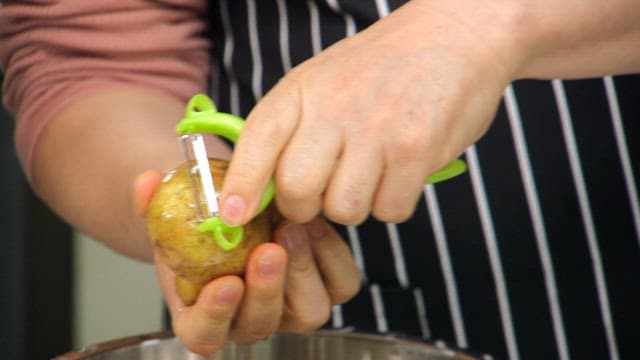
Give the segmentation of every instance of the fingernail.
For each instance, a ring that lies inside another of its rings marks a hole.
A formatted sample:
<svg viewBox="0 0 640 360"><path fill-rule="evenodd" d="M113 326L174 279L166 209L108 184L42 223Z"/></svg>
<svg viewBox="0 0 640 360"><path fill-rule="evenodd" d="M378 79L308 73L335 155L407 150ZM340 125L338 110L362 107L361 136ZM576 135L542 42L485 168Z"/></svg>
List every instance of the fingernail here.
<svg viewBox="0 0 640 360"><path fill-rule="evenodd" d="M244 215L246 208L246 204L243 198L237 195L230 195L225 198L224 203L222 209L222 216L225 223L230 226L235 226L242 225Z"/></svg>
<svg viewBox="0 0 640 360"><path fill-rule="evenodd" d="M298 224L290 223L285 226L282 231L282 239L281 244L287 248L287 250L294 252L302 247L306 236L303 226Z"/></svg>
<svg viewBox="0 0 640 360"><path fill-rule="evenodd" d="M272 278L280 274L283 270L284 266L283 262L277 254L273 251L269 251L264 254L258 261L257 268L257 272L261 277L266 278Z"/></svg>
<svg viewBox="0 0 640 360"><path fill-rule="evenodd" d="M324 237L328 234L328 229L327 224L323 221L319 219L315 219L305 225L306 229L312 239L319 239Z"/></svg>
<svg viewBox="0 0 640 360"><path fill-rule="evenodd" d="M237 298L237 294L238 292L235 286L227 284L220 286L217 290L215 297L216 301L221 304L231 304L235 302Z"/></svg>

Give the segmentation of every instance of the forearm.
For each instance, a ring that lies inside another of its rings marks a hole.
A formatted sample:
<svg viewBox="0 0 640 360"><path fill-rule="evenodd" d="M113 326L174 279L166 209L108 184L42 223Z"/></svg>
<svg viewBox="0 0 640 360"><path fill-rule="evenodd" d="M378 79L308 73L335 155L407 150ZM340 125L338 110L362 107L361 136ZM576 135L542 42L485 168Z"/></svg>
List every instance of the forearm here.
<svg viewBox="0 0 640 360"><path fill-rule="evenodd" d="M47 126L41 135L34 151L32 181L34 189L53 209L76 228L89 234L117 251L132 257L145 260L151 260L151 248L146 237L144 220L138 213L132 198L132 184L137 175L148 169L168 170L183 161L174 130L175 125L183 115L185 105L173 98L133 87L118 87L98 91L77 99L58 113ZM223 143L212 138L208 145L209 155L228 159L229 151Z"/></svg>
<svg viewBox="0 0 640 360"><path fill-rule="evenodd" d="M115 0L92 2L78 0L23 2L6 2L0 12L0 64L4 73L4 103L16 118L16 144L26 175L46 202L74 226L126 254L149 260L150 254L140 217L134 210L131 200L131 184L136 174L148 168L165 169L176 164L179 158L172 130L182 114L184 103L194 93L205 91L208 85L210 40L205 36L207 7L203 0L165 0L143 1Z"/></svg>
<svg viewBox="0 0 640 360"><path fill-rule="evenodd" d="M529 60L523 68L520 77L550 78L569 78L590 77L613 74L640 72L640 2L633 0L584 0L550 1L531 1L532 15L530 30L533 43L530 49Z"/></svg>
<svg viewBox="0 0 640 360"><path fill-rule="evenodd" d="M640 72L640 2L633 0L578 0L484 1L462 0L451 1L415 0L408 5L417 6L406 13L430 13L422 22L429 32L438 31L454 33L466 33L466 35L457 35L458 41L469 41L474 44L462 44L461 49L485 46L488 57L499 61L496 66L506 65L512 79L533 78L574 78ZM455 37L445 41L455 47Z"/></svg>

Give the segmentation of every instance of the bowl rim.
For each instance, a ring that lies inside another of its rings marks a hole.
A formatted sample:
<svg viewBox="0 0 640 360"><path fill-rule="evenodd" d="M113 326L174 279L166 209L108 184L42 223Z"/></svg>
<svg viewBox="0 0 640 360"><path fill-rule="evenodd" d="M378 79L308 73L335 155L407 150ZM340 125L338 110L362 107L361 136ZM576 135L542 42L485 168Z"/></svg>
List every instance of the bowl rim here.
<svg viewBox="0 0 640 360"><path fill-rule="evenodd" d="M492 357L466 349L461 349L451 345L442 340L426 340L397 333L390 332L386 333L377 333L366 331L359 331L353 328L347 327L348 328L330 329L319 329L308 335L289 333L277 333L273 335L288 336L297 336L304 337L308 336L329 337L343 337L388 342L392 341L396 343L409 345L419 348L428 348L432 350L449 351L460 360L487 359L492 359ZM161 331L124 337L97 343L78 348L52 358L52 360L83 360L97 355L124 348L133 346L140 345L146 342L176 339L175 334L170 330Z"/></svg>

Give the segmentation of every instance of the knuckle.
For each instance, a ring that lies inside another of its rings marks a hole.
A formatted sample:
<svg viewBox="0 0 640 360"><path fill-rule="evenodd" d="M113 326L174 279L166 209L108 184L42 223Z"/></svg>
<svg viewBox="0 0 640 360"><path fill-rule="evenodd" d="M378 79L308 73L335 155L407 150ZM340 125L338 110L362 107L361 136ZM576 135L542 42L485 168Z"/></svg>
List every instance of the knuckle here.
<svg viewBox="0 0 640 360"><path fill-rule="evenodd" d="M216 344L204 341L194 340L181 340L184 346L192 352L200 355L207 356L211 355L216 352L220 350L223 346L220 344Z"/></svg>
<svg viewBox="0 0 640 360"><path fill-rule="evenodd" d="M330 220L337 223L345 225L358 225L365 221L368 215L367 210L350 208L343 206L327 206L324 210L325 216Z"/></svg>
<svg viewBox="0 0 640 360"><path fill-rule="evenodd" d="M313 311L309 311L301 314L297 314L292 322L289 327L289 330L300 333L308 333L313 331L319 328L328 322L330 318L330 308L327 306L316 309Z"/></svg>
<svg viewBox="0 0 640 360"><path fill-rule="evenodd" d="M232 183L235 188L242 189L252 188L258 186L255 179L256 179L255 167L250 160L250 162L236 163L234 167L230 167L225 175L225 179L233 179Z"/></svg>
<svg viewBox="0 0 640 360"><path fill-rule="evenodd" d="M327 196L324 200L324 207L325 215L331 220L346 225L357 225L365 221L371 210L371 202L374 190L369 178L357 176L352 181L345 183L340 183L332 184Z"/></svg>
<svg viewBox="0 0 640 360"><path fill-rule="evenodd" d="M395 137L389 146L394 161L402 163L409 162L420 154L422 154L425 148L426 141L426 137L422 135L419 131L408 131L399 136Z"/></svg>
<svg viewBox="0 0 640 360"><path fill-rule="evenodd" d="M379 206L375 208L372 212L373 217L382 222L393 223L400 223L405 221L409 219L413 213L413 209L405 206L397 205L395 206Z"/></svg>
<svg viewBox="0 0 640 360"><path fill-rule="evenodd" d="M292 202L298 202L305 201L311 197L311 190L301 181L299 181L297 177L289 176L279 176L276 185L278 189L278 194L280 197Z"/></svg>
<svg viewBox="0 0 640 360"><path fill-rule="evenodd" d="M252 139L252 145L256 144L256 140L260 140L261 147L268 148L272 148L277 146L288 131L286 127L281 122L273 120L274 121L266 121L264 116L261 117L260 121L255 121L253 117L250 115L246 122L246 126L243 128L241 140L244 138Z"/></svg>
<svg viewBox="0 0 640 360"><path fill-rule="evenodd" d="M276 175L276 186L278 190L278 193L281 197L293 202L304 201L315 198L320 191L308 180L310 176L302 169L297 168L292 170L279 170Z"/></svg>
<svg viewBox="0 0 640 360"><path fill-rule="evenodd" d="M301 223L305 223L311 220L320 212L321 200L320 196L311 191L305 190L301 188L300 184L295 184L289 185L277 182L276 201L278 209L284 217L294 222Z"/></svg>
<svg viewBox="0 0 640 360"><path fill-rule="evenodd" d="M176 336L184 346L192 352L202 355L207 356L212 354L216 352L222 348L223 344L217 342L214 338L210 339L200 337L196 334L191 333L188 329L185 324L176 324L174 327L174 332Z"/></svg>
<svg viewBox="0 0 640 360"><path fill-rule="evenodd" d="M316 329L322 326L329 321L330 317L330 307L323 307L322 310L313 313L313 315L306 318L304 323L305 323L306 330L311 331Z"/></svg>
<svg viewBox="0 0 640 360"><path fill-rule="evenodd" d="M280 213L287 219L295 223L305 223L312 220L320 211L319 207L319 202L314 203L310 204L303 204L299 202L291 202L287 200L283 200L276 195L276 201L277 207Z"/></svg>
<svg viewBox="0 0 640 360"><path fill-rule="evenodd" d="M359 292L361 288L361 276L354 276L344 280L338 285L331 286L328 290L332 304L336 305L345 303L355 296Z"/></svg>
<svg viewBox="0 0 640 360"><path fill-rule="evenodd" d="M268 337L275 332L277 328L277 324L275 324L269 321L254 321L251 325L247 332L247 336L251 341L255 341L264 339Z"/></svg>
<svg viewBox="0 0 640 360"><path fill-rule="evenodd" d="M318 209L312 209L296 208L284 206L279 208L281 214L287 219L293 222L300 223L305 223L313 219L318 213Z"/></svg>

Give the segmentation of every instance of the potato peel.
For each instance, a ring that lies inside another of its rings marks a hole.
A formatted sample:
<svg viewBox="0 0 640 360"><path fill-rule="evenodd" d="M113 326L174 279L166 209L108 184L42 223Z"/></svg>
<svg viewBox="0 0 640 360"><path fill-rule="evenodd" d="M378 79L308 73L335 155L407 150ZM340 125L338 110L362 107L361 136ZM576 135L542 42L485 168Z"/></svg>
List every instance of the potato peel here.
<svg viewBox="0 0 640 360"><path fill-rule="evenodd" d="M243 241L234 250L225 250L219 247L211 233L199 231L196 213L196 205L189 177L187 164L183 163L167 174L154 193L148 208L146 219L148 234L157 256L171 268L176 275L176 287L181 298L186 306L194 303L201 288L213 279L226 275L243 275L249 253L260 244L271 240L274 228L282 219L272 204L245 226ZM221 189L228 162L223 160L209 159L211 171L216 189Z"/></svg>

